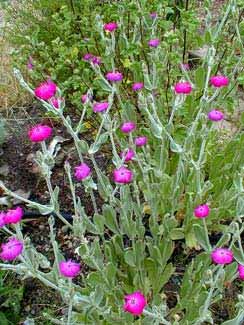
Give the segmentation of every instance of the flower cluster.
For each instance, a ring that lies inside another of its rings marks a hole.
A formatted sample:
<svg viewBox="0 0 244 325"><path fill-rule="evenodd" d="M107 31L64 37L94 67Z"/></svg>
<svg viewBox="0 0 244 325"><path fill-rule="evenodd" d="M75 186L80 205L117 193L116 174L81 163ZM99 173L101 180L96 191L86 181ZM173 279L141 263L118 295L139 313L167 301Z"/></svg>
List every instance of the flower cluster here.
<svg viewBox="0 0 244 325"><path fill-rule="evenodd" d="M123 77L123 74L118 71L111 71L113 72L108 72L106 75L106 79L111 82L118 82L122 81Z"/></svg>
<svg viewBox="0 0 244 325"><path fill-rule="evenodd" d="M231 249L225 248L215 248L211 253L211 258L214 263L217 264L223 265L232 263L234 259L234 255ZM194 210L194 214L196 218L203 219L209 216L210 212L210 208L209 208L208 204L201 204L203 205L198 205ZM239 275L240 279L244 279L244 267L241 265L238 266Z"/></svg>
<svg viewBox="0 0 244 325"><path fill-rule="evenodd" d="M101 65L102 62L100 57L94 55L90 53L87 53L83 55L83 60L87 62L91 63L95 65Z"/></svg>
<svg viewBox="0 0 244 325"><path fill-rule="evenodd" d="M2 227L8 224L16 224L20 222L23 216L24 212L22 208L21 207L17 207L14 209L10 209L5 212L3 211L0 212L0 227Z"/></svg>

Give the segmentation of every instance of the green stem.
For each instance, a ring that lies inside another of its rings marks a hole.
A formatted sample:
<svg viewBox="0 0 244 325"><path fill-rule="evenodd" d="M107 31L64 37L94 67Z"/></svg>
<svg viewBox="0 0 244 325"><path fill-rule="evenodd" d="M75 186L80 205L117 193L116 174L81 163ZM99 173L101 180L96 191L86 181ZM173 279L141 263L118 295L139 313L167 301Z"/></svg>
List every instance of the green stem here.
<svg viewBox="0 0 244 325"><path fill-rule="evenodd" d="M4 227L0 228L0 230L3 230L9 234L9 235L14 236L15 236L15 234L9 230L5 225Z"/></svg>
<svg viewBox="0 0 244 325"><path fill-rule="evenodd" d="M210 290L204 304L204 308L202 312L202 317L201 321L205 321L205 315L206 315L208 310L211 303L211 299L214 292L215 287L219 277L223 269L223 265L221 265L218 270L214 281L211 286Z"/></svg>
<svg viewBox="0 0 244 325"><path fill-rule="evenodd" d="M6 187L3 183L4 182L0 181L0 188L8 195L14 198L23 202L25 202L25 203L40 209L44 210L46 207L46 205L43 205L27 199L13 192L7 188Z"/></svg>
<svg viewBox="0 0 244 325"><path fill-rule="evenodd" d="M73 129L72 127L62 113L61 111L60 116L62 120L64 125L72 137L73 138L76 149L81 163L83 163L83 157L80 149L79 142L80 141L77 134Z"/></svg>
<svg viewBox="0 0 244 325"><path fill-rule="evenodd" d="M212 248L211 244L210 243L208 232L207 226L205 218L201 219L203 220L203 223L205 235L207 242L208 247L208 251L211 252Z"/></svg>
<svg viewBox="0 0 244 325"><path fill-rule="evenodd" d="M68 313L67 325L71 325L72 316L73 302L73 292L72 283L72 279L69 279L69 290L70 300L69 304Z"/></svg>
<svg viewBox="0 0 244 325"><path fill-rule="evenodd" d="M51 171L49 166L47 165L46 164L47 171L44 176L45 176L45 178L50 196L51 201L53 208L54 206L54 211L59 219L70 228L73 229L72 225L62 216L59 210L59 203L56 198L55 195L51 182ZM42 150L45 156L45 157L49 155L49 153L47 149L45 141L42 141L41 144Z"/></svg>
<svg viewBox="0 0 244 325"><path fill-rule="evenodd" d="M85 104L84 106L80 120L76 128L75 134L76 132L77 136L82 125L86 112L87 105Z"/></svg>
<svg viewBox="0 0 244 325"><path fill-rule="evenodd" d="M93 206L94 211L97 215L98 214L98 210L97 206L96 201L93 190L91 188L90 193L91 199Z"/></svg>
<svg viewBox="0 0 244 325"><path fill-rule="evenodd" d="M228 5L227 9L223 18L222 19L222 20L218 26L217 30L213 38L213 42L214 41L218 38L219 33L220 33L227 19L230 12L231 8L232 1L230 1Z"/></svg>

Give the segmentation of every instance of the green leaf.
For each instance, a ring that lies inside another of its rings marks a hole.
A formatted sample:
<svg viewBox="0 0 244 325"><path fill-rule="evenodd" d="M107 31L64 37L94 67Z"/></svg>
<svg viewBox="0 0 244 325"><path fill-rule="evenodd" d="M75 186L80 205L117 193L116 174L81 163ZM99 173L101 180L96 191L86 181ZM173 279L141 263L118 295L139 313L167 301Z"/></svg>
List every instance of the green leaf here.
<svg viewBox="0 0 244 325"><path fill-rule="evenodd" d="M205 79L205 69L203 67L199 67L196 71L195 76L196 86L197 84L198 89L202 89L204 85Z"/></svg>
<svg viewBox="0 0 244 325"><path fill-rule="evenodd" d="M163 272L159 275L157 283L155 284L156 286L154 292L156 293L160 292L165 284L167 283L174 272L175 270L175 268L172 263L169 263L165 268Z"/></svg>
<svg viewBox="0 0 244 325"><path fill-rule="evenodd" d="M241 253L240 249L238 248L234 245L232 247L233 254L234 252L234 257L237 261L238 263L244 265L244 258Z"/></svg>
<svg viewBox="0 0 244 325"><path fill-rule="evenodd" d="M112 87L109 84L109 83L102 79L98 79L100 80L96 80L95 83L98 88L100 88L106 92L110 92L112 91Z"/></svg>
<svg viewBox="0 0 244 325"><path fill-rule="evenodd" d="M27 204L27 207L33 208L39 211L41 213L39 214L45 215L50 214L54 211L54 207L49 205L43 205L33 202L34 203Z"/></svg>
<svg viewBox="0 0 244 325"><path fill-rule="evenodd" d="M100 284L103 283L104 279L102 277L100 272L98 271L94 272L92 272L88 275L87 280L88 283L93 287L95 287Z"/></svg>
<svg viewBox="0 0 244 325"><path fill-rule="evenodd" d="M201 226L198 224L194 224L193 226L195 237L196 235L197 242L201 245L204 250L209 251L211 251L212 248L209 241L208 234L206 234L205 229Z"/></svg>
<svg viewBox="0 0 244 325"><path fill-rule="evenodd" d="M0 144L1 146L4 142L6 135L5 126L3 121L1 119L0 121Z"/></svg>
<svg viewBox="0 0 244 325"><path fill-rule="evenodd" d="M3 325L9 325L9 321L8 320L3 312L0 312L0 324Z"/></svg>
<svg viewBox="0 0 244 325"><path fill-rule="evenodd" d="M135 243L134 247L135 253L136 263L139 264L143 261L146 256L145 255L145 245L144 241L140 240L139 240Z"/></svg>
<svg viewBox="0 0 244 325"><path fill-rule="evenodd" d="M98 169L96 170L98 177L98 187L99 193L104 200L107 200L111 195L112 191L112 187L108 177L101 172L100 169Z"/></svg>
<svg viewBox="0 0 244 325"><path fill-rule="evenodd" d="M102 211L103 209L103 215L105 220L105 224L109 229L115 233L119 233L120 232L119 227L117 222L116 213L114 209L110 206L108 205L104 205Z"/></svg>
<svg viewBox="0 0 244 325"><path fill-rule="evenodd" d="M238 263L234 262L229 265L225 266L225 282L232 282L235 275L236 275L237 269L237 264Z"/></svg>
<svg viewBox="0 0 244 325"><path fill-rule="evenodd" d="M176 240L183 239L185 235L184 236L184 232L183 228L175 228L171 230L169 234L171 239L174 240Z"/></svg>
<svg viewBox="0 0 244 325"><path fill-rule="evenodd" d="M124 254L124 250L123 239L121 235L114 235L111 240L113 244L115 250L116 256L118 256L122 259Z"/></svg>
<svg viewBox="0 0 244 325"><path fill-rule="evenodd" d="M117 268L113 265L114 264L110 262L110 263L107 264L105 268L105 273L108 280L112 285L115 285L116 276Z"/></svg>
<svg viewBox="0 0 244 325"><path fill-rule="evenodd" d="M178 144L176 142L170 141L170 148L172 152L181 153L183 152L183 148Z"/></svg>
<svg viewBox="0 0 244 325"><path fill-rule="evenodd" d="M86 154L88 152L89 148L89 147L86 141L82 140L79 140L78 144L79 146L80 151L84 154Z"/></svg>
<svg viewBox="0 0 244 325"><path fill-rule="evenodd" d="M100 148L102 144L106 143L108 138L108 133L106 132L102 134L101 134L98 140L91 145L88 151L89 154L93 154L97 152Z"/></svg>
<svg viewBox="0 0 244 325"><path fill-rule="evenodd" d="M104 296L104 291L102 287L98 285L98 286L95 287L95 292L93 292L90 296L96 306L99 306Z"/></svg>
<svg viewBox="0 0 244 325"><path fill-rule="evenodd" d="M95 234L99 234L100 232L100 231L97 227L97 225L92 222L87 216L83 216L83 221L88 232Z"/></svg>
<svg viewBox="0 0 244 325"><path fill-rule="evenodd" d="M156 246L151 246L150 249L151 247L150 252L150 257L162 267L163 265L164 267L162 260L163 260L162 255L160 249Z"/></svg>
<svg viewBox="0 0 244 325"><path fill-rule="evenodd" d="M164 240L160 246L160 249L162 256L161 264L163 268L164 268L167 262L171 256L173 252L174 248L174 244L172 240L166 239L164 239Z"/></svg>
<svg viewBox="0 0 244 325"><path fill-rule="evenodd" d="M124 255L125 261L127 264L133 267L136 267L136 262L134 252L131 250L127 250Z"/></svg>
<svg viewBox="0 0 244 325"><path fill-rule="evenodd" d="M162 129L160 125L155 122L156 121L151 120L151 129L154 136L159 139L162 139Z"/></svg>
<svg viewBox="0 0 244 325"><path fill-rule="evenodd" d="M148 273L149 278L151 283L154 283L156 277L158 266L155 261L151 258L147 258L145 261L145 267Z"/></svg>
<svg viewBox="0 0 244 325"><path fill-rule="evenodd" d="M207 44L211 44L212 40L212 36L210 31L207 30L205 33L205 43Z"/></svg>
<svg viewBox="0 0 244 325"><path fill-rule="evenodd" d="M185 239L187 247L192 248L193 248L197 247L197 243L198 245L196 238L196 237L193 231L192 230L188 232L185 235Z"/></svg>
<svg viewBox="0 0 244 325"><path fill-rule="evenodd" d="M102 252L100 242L99 244L99 239L95 239L93 243L92 244L92 252L94 259L95 260L97 265L98 265L100 269L102 269L104 265L104 256ZM95 266L95 263L94 264Z"/></svg>
<svg viewBox="0 0 244 325"><path fill-rule="evenodd" d="M229 243L230 239L231 239L231 235L228 233L227 233L223 234L223 235L218 242L217 241L216 247L222 247Z"/></svg>
<svg viewBox="0 0 244 325"><path fill-rule="evenodd" d="M105 221L103 216L98 214L94 214L93 219L93 221L98 233L101 234L105 233L104 232L104 227Z"/></svg>
<svg viewBox="0 0 244 325"><path fill-rule="evenodd" d="M240 310L238 314L234 319L226 321L227 322L222 323L222 325L242 325L243 323L244 318L244 314L243 310Z"/></svg>

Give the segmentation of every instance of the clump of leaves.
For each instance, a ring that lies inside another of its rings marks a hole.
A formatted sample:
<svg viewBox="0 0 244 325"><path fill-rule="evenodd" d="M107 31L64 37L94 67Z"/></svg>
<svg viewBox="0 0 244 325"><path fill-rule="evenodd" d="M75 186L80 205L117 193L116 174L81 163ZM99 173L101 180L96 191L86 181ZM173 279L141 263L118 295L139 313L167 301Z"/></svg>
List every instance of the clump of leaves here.
<svg viewBox="0 0 244 325"><path fill-rule="evenodd" d="M20 321L21 303L23 296L24 289L23 285L16 286L16 280L7 274L10 272L2 271L1 269L0 274L0 324L3 325L17 324Z"/></svg>

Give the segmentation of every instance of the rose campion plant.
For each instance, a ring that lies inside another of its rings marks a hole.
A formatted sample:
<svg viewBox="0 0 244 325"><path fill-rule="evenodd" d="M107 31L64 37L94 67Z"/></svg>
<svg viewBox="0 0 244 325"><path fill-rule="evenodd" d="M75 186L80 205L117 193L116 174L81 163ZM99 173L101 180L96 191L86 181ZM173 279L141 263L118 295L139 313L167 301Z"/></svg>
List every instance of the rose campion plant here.
<svg viewBox="0 0 244 325"><path fill-rule="evenodd" d="M21 206L15 206L0 212L0 230L10 237L2 242L0 251L1 269L13 271L24 277L34 277L57 292L63 301L63 313L54 323L69 325L77 323L91 324L193 324L216 323L215 305L220 297L224 301L226 283L243 280L243 183L244 171L243 166L244 142L239 129L228 138L216 122L223 120L234 106L228 84L238 72L240 58L236 56L218 61L222 53L217 44L225 38L229 41L226 26L235 25L236 33L231 40L233 47L241 50L238 36L238 14L240 9L234 1L228 1L215 26L209 25L211 10L205 21L209 35L207 54L189 69L181 66L179 62L187 62L189 49L202 37L187 19L195 17L189 6L189 14L183 15L172 29L171 15L175 15L169 10L167 21L160 2L153 4L145 2L143 10L131 10L131 6L138 6L142 3L111 3L108 11L104 11L103 16L90 12L89 39L80 36L79 54L74 47L65 64L75 73L76 66L82 65L82 76L85 80L85 87L74 78L75 90L70 96L77 96L78 115L72 116L72 108L63 92L69 82L62 83L54 65L52 75L55 83L46 77L47 81L40 84L34 80L28 85L18 70L14 73L24 88L29 91L48 113L58 121L53 127L40 123L30 128L27 138L37 146L36 161L46 185L45 203L26 198L13 191L0 180L0 188L9 198L21 201ZM50 245L53 250L52 259L36 250L22 224L27 209L35 210L48 218ZM71 154L67 155L63 169L66 195L69 199L68 214L63 211L63 194L55 179L57 157L65 142L58 134L61 128L73 144ZM57 219L65 225L64 229L72 239L73 249L66 253L56 237ZM244 294L238 286L236 296L236 315L231 315L232 321L242 322ZM173 308L170 303L171 294L176 297ZM178 288L168 295L173 283ZM48 60L42 75L50 68ZM36 58L33 74L39 65ZM112 11L115 5L119 14ZM87 124L92 124L92 128L86 128ZM194 292L194 305L191 300Z"/></svg>

